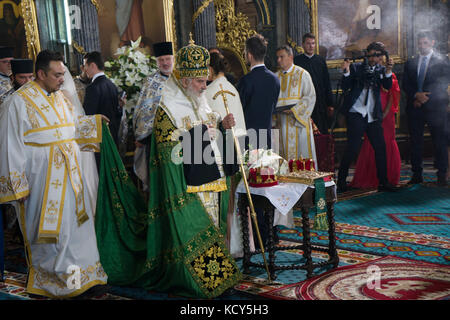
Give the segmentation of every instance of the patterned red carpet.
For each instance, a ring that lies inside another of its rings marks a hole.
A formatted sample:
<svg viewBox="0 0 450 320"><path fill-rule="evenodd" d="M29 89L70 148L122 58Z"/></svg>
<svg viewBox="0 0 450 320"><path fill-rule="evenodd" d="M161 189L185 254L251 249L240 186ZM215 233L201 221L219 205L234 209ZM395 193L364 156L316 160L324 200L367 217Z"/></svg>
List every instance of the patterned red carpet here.
<svg viewBox="0 0 450 320"><path fill-rule="evenodd" d="M27 275L23 273L5 271L5 281L0 283L0 300L17 300L15 299L24 300L52 300L46 297L28 294L25 290L26 284ZM113 294L107 293L100 296L90 298L90 300L129 300L128 298L115 295Z"/></svg>
<svg viewBox="0 0 450 320"><path fill-rule="evenodd" d="M450 267L395 257L389 256L364 263L341 267L299 283L279 287L261 295L271 299L294 300L446 300L450 298Z"/></svg>
<svg viewBox="0 0 450 320"><path fill-rule="evenodd" d="M393 199L387 194L378 194L376 190L352 190L338 196L338 203L335 208L337 241L340 267L334 270L323 268L315 271L316 277L307 280L305 270L280 270L277 274L276 282L266 283L267 275L263 269L251 268L251 274L246 276L235 288L237 293L223 299L242 300L257 300L266 299L289 300L428 300L450 299L450 237L448 225L450 219L448 189L435 188L435 174L428 171L424 174L425 183L421 186L413 187L407 192L405 184L410 179L410 172L404 168L400 185L404 187L398 194L404 192L411 197L424 196L428 186L433 194L428 193L423 202L408 198ZM22 245L7 232L5 236L6 250L6 268L5 281L0 283L0 300L20 300L48 299L43 297L31 296L25 292L27 267ZM181 299L167 294L162 294L134 288L112 287L109 293L91 300L158 300ZM280 230L281 246L289 246L302 242L302 232L300 228L289 229L285 228ZM303 252L299 250L277 252L277 264L288 265L303 262ZM328 244L328 232L312 230L311 239L316 246L322 246ZM313 261L318 262L328 259L328 254L312 250ZM373 201L382 196L383 205L376 205ZM301 225L298 215L294 218L296 227ZM378 286L376 280L374 271L378 271L380 275ZM406 202L407 208L399 207L399 201ZM263 262L261 257L255 256L257 262ZM347 205L340 212L337 207ZM366 285L373 282L374 286ZM240 259L236 262L241 265Z"/></svg>

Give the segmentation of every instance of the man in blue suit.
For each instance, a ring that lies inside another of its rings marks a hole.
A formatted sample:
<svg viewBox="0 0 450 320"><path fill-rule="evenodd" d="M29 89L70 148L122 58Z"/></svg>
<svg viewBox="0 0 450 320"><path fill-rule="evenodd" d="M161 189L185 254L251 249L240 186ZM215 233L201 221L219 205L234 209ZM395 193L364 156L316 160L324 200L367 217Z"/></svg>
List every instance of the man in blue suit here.
<svg viewBox="0 0 450 320"><path fill-rule="evenodd" d="M246 42L245 53L247 62L250 66L250 72L241 78L237 86L241 101L244 114L246 127L249 135L251 138L251 129L255 130L257 134L257 139L256 144L251 145L252 148L258 148L271 149L271 143L272 114L275 109L277 103L280 90L280 83L278 77L264 65L264 60L267 50L267 41L259 34L249 38ZM250 141L251 144L256 142Z"/></svg>
<svg viewBox="0 0 450 320"><path fill-rule="evenodd" d="M392 85L392 74L393 60L389 59L386 68L380 65L385 51L384 45L380 42L372 42L367 48L367 63L350 64L350 61L345 60L342 67L344 73L342 80L342 88L345 96L342 111L346 116L347 124L347 146L343 157L341 161L338 174L337 191L338 193L347 191L346 179L351 162L356 158L361 142L362 136L366 133L375 152L375 156L377 171L377 175L379 182L378 191L396 191L396 188L388 183L387 176L386 149L382 125L383 116L380 95L380 88L382 87L388 91Z"/></svg>
<svg viewBox="0 0 450 320"><path fill-rule="evenodd" d="M237 86L241 101L247 130L247 134L250 139L246 141L245 146L247 150L250 146L253 149L271 149L271 143L272 114L275 109L278 99L280 91L280 82L278 78L274 73L267 69L264 63L264 59L267 51L267 42L262 35L258 34L247 39L245 49L245 54L247 62L250 66L251 71L243 77L242 77ZM266 244L268 237L269 231L262 208L255 208L259 227L263 243ZM257 134L256 142L252 138L252 132ZM255 246L259 247L259 244L255 235Z"/></svg>
<svg viewBox="0 0 450 320"><path fill-rule="evenodd" d="M446 186L447 182L446 175L448 163L447 140L447 133L448 121L446 110L449 101L447 90L450 80L450 68L448 59L433 50L435 42L432 32L422 32L417 35L418 43L418 47L420 55L409 60L405 64L402 87L406 94L407 100L406 114L407 114L411 145L411 160L413 176L408 184L417 184L423 182L422 172L423 170L422 163L424 127L426 122L430 130L434 148L435 161L435 165L438 170L437 175L439 186Z"/></svg>

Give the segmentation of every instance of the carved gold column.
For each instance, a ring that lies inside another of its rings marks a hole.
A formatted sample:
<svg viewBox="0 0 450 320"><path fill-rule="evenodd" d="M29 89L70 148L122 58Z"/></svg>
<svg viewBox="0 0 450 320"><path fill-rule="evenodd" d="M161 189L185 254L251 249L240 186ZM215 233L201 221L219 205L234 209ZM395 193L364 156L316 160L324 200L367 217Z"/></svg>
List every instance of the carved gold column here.
<svg viewBox="0 0 450 320"><path fill-rule="evenodd" d="M256 34L256 32L250 28L250 24L247 17L241 13L235 13L235 6L233 0L214 0L216 19L216 36L217 46L220 48L226 49L234 53L239 60L244 71L244 73L248 72L248 68L246 64L244 55L245 43L248 38Z"/></svg>
<svg viewBox="0 0 450 320"><path fill-rule="evenodd" d="M39 34L37 20L36 10L35 5L33 0L21 0L21 12L24 22L25 32L28 52L29 58L35 61L38 53L41 51L40 44Z"/></svg>
<svg viewBox="0 0 450 320"><path fill-rule="evenodd" d="M173 48L176 52L177 48L176 25L174 13L174 1L172 0L163 0L164 20L165 33L165 37L166 41L169 41L173 43Z"/></svg>

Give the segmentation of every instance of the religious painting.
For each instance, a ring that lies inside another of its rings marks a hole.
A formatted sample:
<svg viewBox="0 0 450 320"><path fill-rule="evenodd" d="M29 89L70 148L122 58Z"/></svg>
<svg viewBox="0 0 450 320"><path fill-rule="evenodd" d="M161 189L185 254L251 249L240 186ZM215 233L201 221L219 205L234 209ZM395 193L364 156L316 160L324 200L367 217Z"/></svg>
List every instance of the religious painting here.
<svg viewBox="0 0 450 320"><path fill-rule="evenodd" d="M401 16L402 0L314 0L312 4L312 19L313 31L318 39L318 53L326 58L327 62L330 67L339 67L345 57L351 58L356 56L360 56L371 42L378 41L384 43L390 56L393 57L395 62L401 62L404 56L401 35Z"/></svg>
<svg viewBox="0 0 450 320"><path fill-rule="evenodd" d="M131 41L135 41L141 36L141 41L140 46L145 53L153 55L152 44L159 42L173 40L166 35L167 24L173 21L166 22L168 16L166 7L173 7L173 1L165 0L164 1L158 0L103 0L98 2L99 8L98 15L101 50L103 55L106 59L113 57L118 48L125 45L130 45Z"/></svg>
<svg viewBox="0 0 450 320"><path fill-rule="evenodd" d="M252 30L257 30L258 26L258 12L254 1L242 0L236 0L235 3L236 12L240 12L246 16Z"/></svg>
<svg viewBox="0 0 450 320"><path fill-rule="evenodd" d="M14 57L19 58L27 58L28 56L27 44L24 25L24 21L20 6L21 0L0 0L0 46L8 46L14 48Z"/></svg>

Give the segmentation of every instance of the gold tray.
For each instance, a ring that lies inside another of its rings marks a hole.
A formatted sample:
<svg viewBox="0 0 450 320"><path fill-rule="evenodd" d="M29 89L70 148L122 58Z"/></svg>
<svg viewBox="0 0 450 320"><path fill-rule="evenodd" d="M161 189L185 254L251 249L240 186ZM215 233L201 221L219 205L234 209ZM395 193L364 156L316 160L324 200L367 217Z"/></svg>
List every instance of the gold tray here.
<svg viewBox="0 0 450 320"><path fill-rule="evenodd" d="M331 176L331 177L334 176L334 173L330 172L308 171L304 170L305 171L301 171L291 172L286 175L278 176L278 181L280 182L293 183L298 183L310 185L314 185L314 182L316 179L323 178Z"/></svg>

